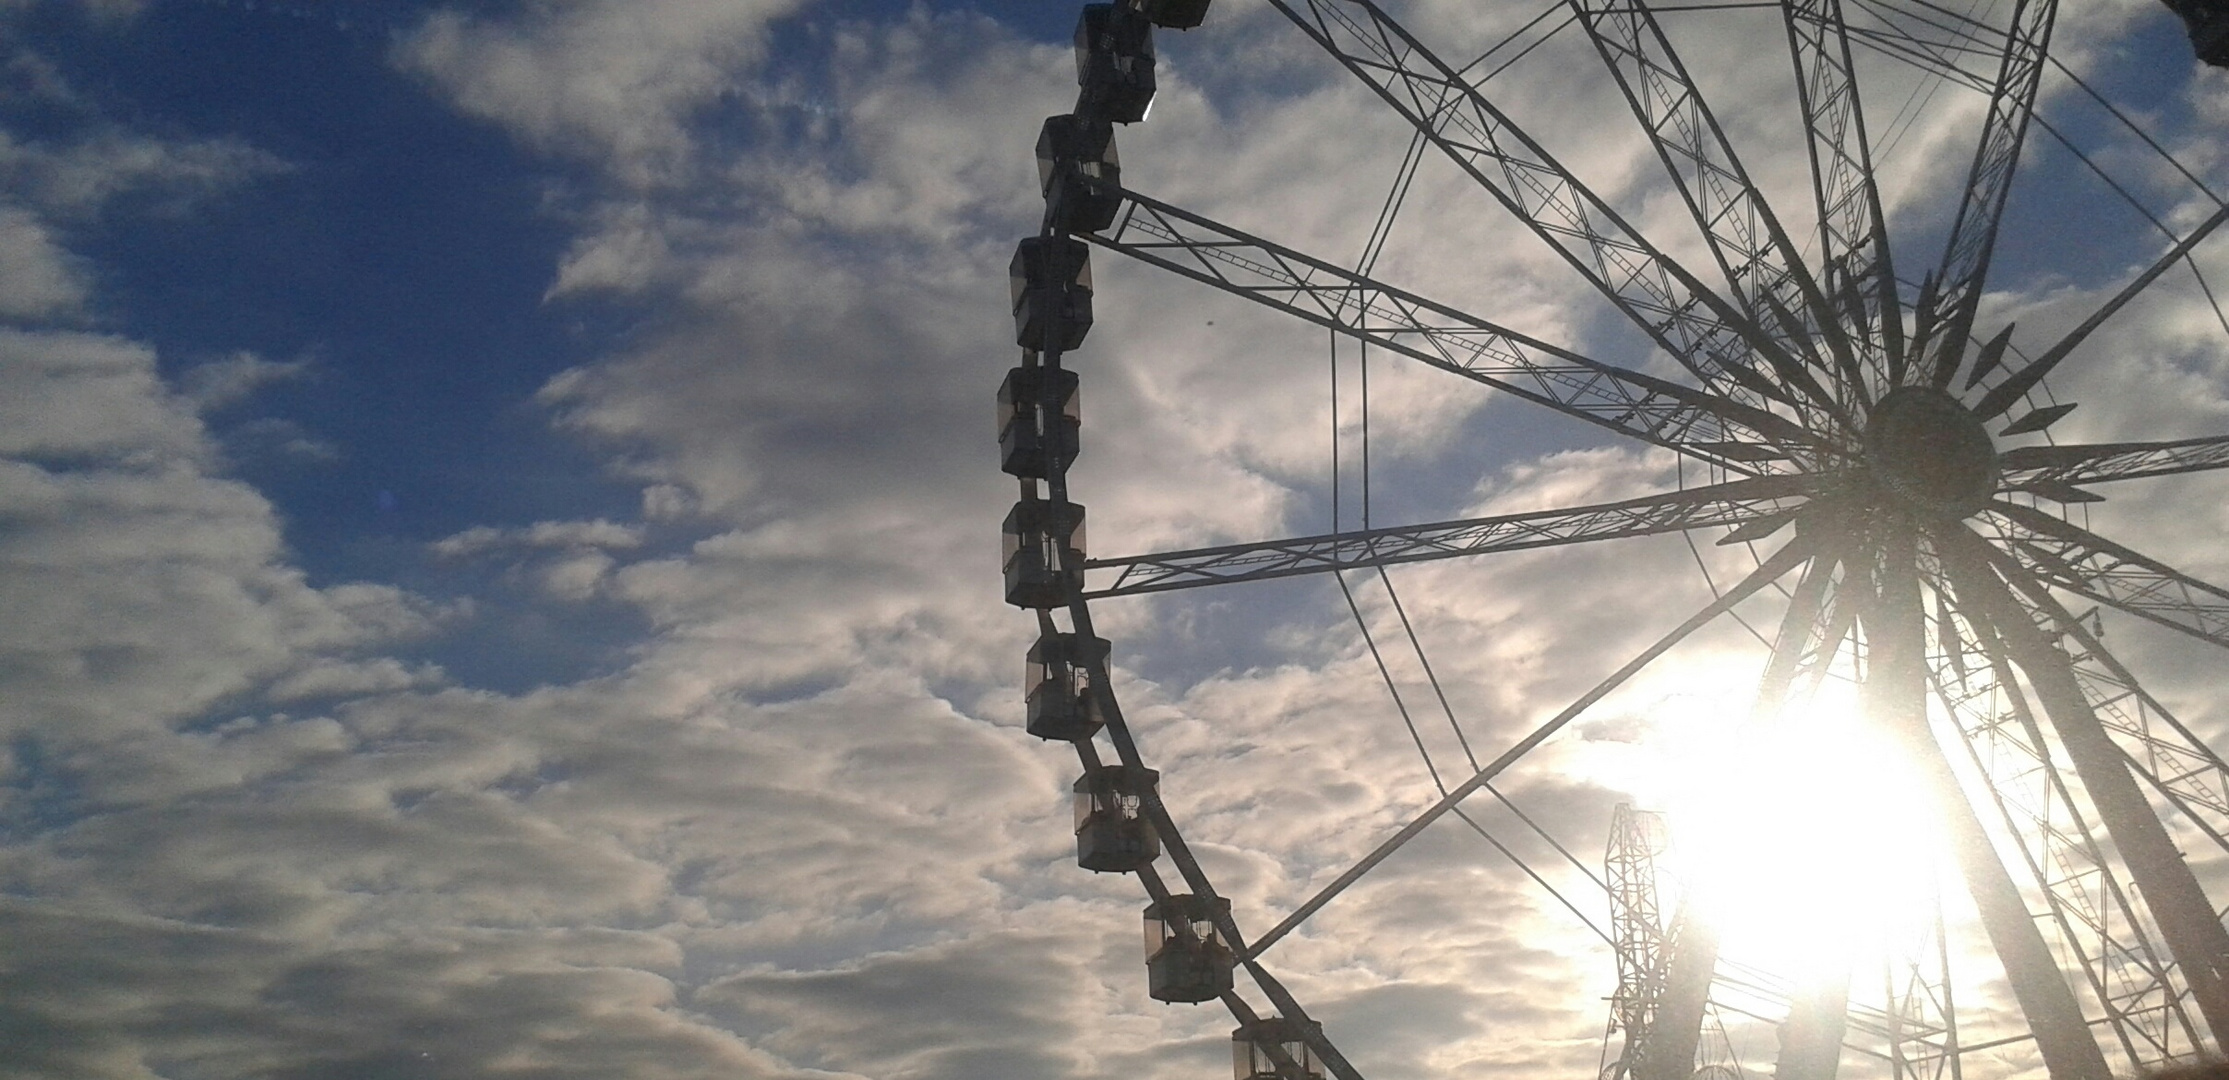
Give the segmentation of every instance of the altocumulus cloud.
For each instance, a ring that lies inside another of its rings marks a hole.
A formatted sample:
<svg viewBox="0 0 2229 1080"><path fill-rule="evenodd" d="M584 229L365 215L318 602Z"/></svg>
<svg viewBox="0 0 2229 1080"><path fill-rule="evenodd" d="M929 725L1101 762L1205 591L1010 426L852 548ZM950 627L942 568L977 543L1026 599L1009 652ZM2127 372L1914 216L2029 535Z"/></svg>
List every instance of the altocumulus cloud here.
<svg viewBox="0 0 2229 1080"><path fill-rule="evenodd" d="M427 562L494 566L548 612L612 605L641 623L610 671L503 693L451 676L423 647L475 631L475 598L378 580L316 583L288 548L284 507L230 469L218 423L327 361L180 360L105 327L102 265L68 239L116 199L172 213L290 173L281 151L133 129L53 80L23 84L95 119L77 141L8 135L0 234L0 677L0 1077L1172 1077L1225 1069L1221 1013L1156 1006L1144 997L1135 883L1078 872L1062 824L1072 761L1022 735L1016 678L1031 626L997 601L992 535L1011 495L989 460L989 394L1013 350L1002 329L1004 259L1033 221L1029 141L1073 91L1068 51L977 14L929 7L839 19L802 2L591 0L494 14L432 11L391 42L392 71L550 165L537 207L566 229L545 270L549 317L616 306L641 324L519 402L642 496L639 518L481 522L427 539ZM1181 820L1249 926L1265 926L1430 799L1430 783L1343 611L1296 587L1253 609L1192 601L1109 610L1128 705ZM1370 1075L1572 1075L1594 1067L1608 959L1584 929L1463 832L1437 829L1273 955ZM1078 483L1104 553L1321 529L1321 336L1228 306L1200 316L1194 289L1103 262ZM1137 186L1315 251L1359 251L1383 188L1346 170L1397 159L1405 139L1350 80L1299 52L1271 12L1222 3L1217 26L1170 49L1155 121L1122 135ZM1404 572L1406 608L1476 741L1502 744L1660 632L1633 612L1684 612L1708 598L1677 541ZM1504 439L1487 455L1450 451L1518 415L1507 403L1449 393L1431 372L1378 371L1380 467L1410 467L1439 486L1413 505L1447 516L1626 497L1678 482L1668 459L1584 439ZM1388 254L1385 271L1547 338L1630 350L1549 257L1494 214L1461 214ZM1594 843L1621 781L1594 756L1667 697L1752 676L1729 626L1607 703L1588 737L1509 786L1554 833ZM2163 410L2093 407L2102 430L2221 426L2224 360L2183 296L2120 341L2182 389ZM2167 538L2159 553L2204 572L2221 527L2140 503L2127 514ZM1991 298L2041 327L2075 318L2110 282L2073 280ZM1519 87L1516 105L1581 124L1622 104ZM1648 147L1606 139L1572 148L1590 171L1633 177ZM1502 20L1439 4L1418 13L1430 31L1489 41ZM1450 170L1423 172L1413 199L1429 208L1472 194ZM1769 108L1735 105L1728 122L1759 140L1781 137ZM1627 192L1652 228L1678 213L1636 179ZM1384 595L1361 589L1366 616L1393 633ZM104 4L116 34L132 33L132 5ZM1705 552L1723 582L1740 553Z"/></svg>

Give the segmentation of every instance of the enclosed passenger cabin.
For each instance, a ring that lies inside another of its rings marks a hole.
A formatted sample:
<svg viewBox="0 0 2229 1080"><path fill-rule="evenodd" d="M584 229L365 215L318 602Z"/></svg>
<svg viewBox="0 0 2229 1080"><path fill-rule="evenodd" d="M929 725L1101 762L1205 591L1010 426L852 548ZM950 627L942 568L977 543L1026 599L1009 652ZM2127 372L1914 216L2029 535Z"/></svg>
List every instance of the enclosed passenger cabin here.
<svg viewBox="0 0 2229 1080"><path fill-rule="evenodd" d="M1018 346L1031 350L1074 349L1081 345L1092 324L1092 295L1088 248L1082 241L1066 236L1031 237L1021 241L1010 264L1010 286Z"/></svg>
<svg viewBox="0 0 2229 1080"><path fill-rule="evenodd" d="M1160 27L1179 30L1187 30L1202 25L1210 5L1210 0L1139 0L1139 9L1150 22Z"/></svg>
<svg viewBox="0 0 2229 1080"><path fill-rule="evenodd" d="M1054 230L1065 233L1102 231L1114 222L1121 200L1107 190L1120 184L1120 168L1112 124L1104 120L1086 120L1073 115L1050 116L1042 127L1036 150L1042 190Z"/></svg>
<svg viewBox="0 0 2229 1080"><path fill-rule="evenodd" d="M1080 91L1077 114L1097 120L1127 124L1145 119L1155 92L1155 58L1151 20L1128 4L1096 3L1084 5L1074 36Z"/></svg>
<svg viewBox="0 0 2229 1080"><path fill-rule="evenodd" d="M1082 588L1082 565L1085 558L1084 507L1079 504L1028 498L1018 501L1003 524L1003 567L1007 602L1021 608L1048 610L1066 604L1071 590Z"/></svg>
<svg viewBox="0 0 2229 1080"><path fill-rule="evenodd" d="M1219 897L1205 898L1181 893L1144 909L1144 925L1150 996L1164 1002L1200 1003L1215 1000L1233 988L1234 955L1217 930L1217 920L1228 918L1229 900Z"/></svg>
<svg viewBox="0 0 2229 1080"><path fill-rule="evenodd" d="M1313 1021L1301 1022L1278 1017L1269 1017L1241 1026L1233 1032L1232 1043L1235 1080L1294 1080L1280 1071L1268 1047L1279 1047L1299 1068L1301 1077L1311 1080L1321 1080L1323 1072L1309 1041L1311 1037L1321 1039L1321 1025Z"/></svg>
<svg viewBox="0 0 2229 1080"><path fill-rule="evenodd" d="M1049 479L1057 462L1064 466L1076 459L1080 448L1079 378L1073 371L1039 366L1012 368L999 388L997 400L997 421L1002 471L1019 478Z"/></svg>
<svg viewBox="0 0 2229 1080"><path fill-rule="evenodd" d="M1143 810L1144 800L1157 783L1158 773L1150 769L1131 769L1122 765L1107 765L1088 771L1073 785L1078 859L1080 866L1094 872L1134 872L1153 862L1161 852L1158 837Z"/></svg>
<svg viewBox="0 0 2229 1080"><path fill-rule="evenodd" d="M1044 740L1075 741L1093 736L1104 723L1092 683L1093 664L1103 665L1110 649L1106 639L1057 632L1043 635L1028 651L1026 661L1026 731Z"/></svg>

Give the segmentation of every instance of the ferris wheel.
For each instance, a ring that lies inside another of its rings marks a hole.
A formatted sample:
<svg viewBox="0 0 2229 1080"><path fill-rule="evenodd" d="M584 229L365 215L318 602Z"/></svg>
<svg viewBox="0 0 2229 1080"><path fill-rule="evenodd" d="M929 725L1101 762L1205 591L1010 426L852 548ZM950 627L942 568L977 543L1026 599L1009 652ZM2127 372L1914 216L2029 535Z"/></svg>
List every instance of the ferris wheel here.
<svg viewBox="0 0 2229 1080"><path fill-rule="evenodd" d="M1900 747L2035 1056L2053 1080L2099 1080L2229 1050L2229 933L2192 862L2229 854L2229 764L2142 686L2102 640L2099 607L2229 649L2229 593L2088 527L2083 511L2114 483L2229 467L2229 436L2062 445L2052 431L2077 406L2052 398L2045 377L2093 363L2097 331L2168 274L2188 271L2212 298L2193 253L2229 218L2229 200L2145 135L2206 212L2172 227L2129 199L2164 234L2147 262L2069 330L2024 342L1983 301L2023 146L2054 139L2125 198L2125 191L2038 108L2047 77L2070 80L2141 136L2138 126L2051 54L2057 0L2005 0L1960 11L1926 0L1567 0L1477 57L1440 53L1375 0L1267 0L1326 62L1360 80L1414 140L1396 196L1422 156L1442 155L1477 189L1483 211L1507 213L1679 370L1676 376L1610 362L1372 277L1381 228L1359 264L1306 253L1125 186L1114 131L1145 120L1156 89L1156 31L1200 27L1209 0L1125 0L1084 5L1075 35L1080 93L1073 111L1047 120L1036 145L1045 215L1010 267L1016 338L1024 357L999 389L1000 461L1021 492L1003 527L1005 598L1038 622L1025 672L1028 733L1074 746L1077 857L1086 870L1134 874L1145 888L1146 991L1160 1002L1223 1002L1234 1015L1238 1077L1362 1076L1262 956L1415 837L1501 776L1668 651L1754 598L1782 595L1754 711L1771 718L1836 679L1853 685L1863 716ZM1423 811L1265 931L1247 936L1169 812L1118 701L1093 602L1134 595L1671 534L1700 535L1758 552L1744 575L1524 737L1482 754ZM1093 324L1092 248L1129 258L1676 458L1703 483L1616 502L1110 558L1091 558L1067 472L1083 449L1076 354ZM1739 1077L1739 1067L1711 1051L1714 1001L1749 981L1702 918L1656 908L1631 859L1663 845L1635 840L1610 901L1646 947L1622 953L1613 1073L1642 1080ZM1495 78L1558 33L1585 40L1662 168L1694 236L1649 237L1499 104ZM1874 1007L1852 1008L1846 982L1781 995L1777 1071L1782 1080L1831 1080L1846 1054L1868 1055L1895 1077L1960 1078L1969 1052L1941 941ZM1677 50L1669 18L1775 7L1792 70L1809 206L1772 206ZM1977 96L1980 132L1938 252L1896 247L1860 91L1861 57L1907 65L1934 86ZM2229 14L2197 1L2178 5L2200 60L2229 64Z"/></svg>

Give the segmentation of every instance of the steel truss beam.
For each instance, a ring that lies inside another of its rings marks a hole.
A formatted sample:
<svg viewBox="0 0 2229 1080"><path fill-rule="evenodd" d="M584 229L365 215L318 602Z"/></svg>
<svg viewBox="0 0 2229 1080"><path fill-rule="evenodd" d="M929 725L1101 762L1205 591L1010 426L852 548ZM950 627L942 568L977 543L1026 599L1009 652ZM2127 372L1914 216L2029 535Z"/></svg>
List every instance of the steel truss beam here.
<svg viewBox="0 0 2229 1080"><path fill-rule="evenodd" d="M1656 859L1665 849L1666 833L1661 816L1621 802L1614 807L1604 864L1618 977L1607 1034L1624 1033L1623 1045L1612 1078L1623 1080L1633 1073L1652 1034L1662 992L1667 935L1658 889Z"/></svg>
<svg viewBox="0 0 2229 1080"><path fill-rule="evenodd" d="M1699 916L1690 905L1683 902L1675 918L1665 948L1662 979L1654 1024L1633 1063L1633 1080L1691 1080L1709 1006L1709 994L1720 954L1718 932L1708 919Z"/></svg>
<svg viewBox="0 0 2229 1080"><path fill-rule="evenodd" d="M1920 356L1924 374L1938 386L1947 385L1962 359L1992 257L2002 215L2037 96L2058 0L2016 0L1981 139L1943 259L1936 276L1935 310L1922 313L1923 320L1937 328L1934 352Z"/></svg>
<svg viewBox="0 0 2229 1080"><path fill-rule="evenodd" d="M1988 621L2007 658L2025 675L2066 754L2152 915L2210 1031L2229 1031L2229 935L2131 773L2128 760L2090 710L2068 660L1997 573L2025 576L2018 566L1991 558L1989 545L1962 527L1936 531L1937 545L1964 609Z"/></svg>
<svg viewBox="0 0 2229 1080"><path fill-rule="evenodd" d="M1791 597L1790 606L1784 613L1753 708L1753 716L1760 719L1772 716L1791 699L1791 692L1799 676L1806 683L1805 696L1815 691L1847 640L1855 620L1856 607L1841 601L1841 582L1837 580L1843 569L1829 549L1822 548L1821 554L1810 562Z"/></svg>
<svg viewBox="0 0 2229 1080"><path fill-rule="evenodd" d="M1112 229L1085 240L1581 419L1745 475L1785 470L1789 450L1814 447L1818 439L1783 417L1701 391L1594 360L1134 192L1123 191L1126 207Z"/></svg>
<svg viewBox="0 0 2229 1080"><path fill-rule="evenodd" d="M1085 595L1094 599L1375 566L1566 545L1703 528L1735 526L1793 511L1815 485L1794 477L1765 477L1605 504L1241 544L1138 556L1092 560L1084 565L1091 572L1115 571L1114 581Z"/></svg>
<svg viewBox="0 0 2229 1080"><path fill-rule="evenodd" d="M1947 750L1933 734L1926 709L1929 674L1915 526L1886 513L1871 524L1880 560L1866 568L1855 589L1869 651L1863 705L1905 748L1924 785L1987 934L2053 1080L2105 1080L2111 1073L2085 1026L2081 1010L1949 760Z"/></svg>
<svg viewBox="0 0 2229 1080"><path fill-rule="evenodd" d="M2024 568L2052 585L2229 649L2229 592L2197 579L2038 509L2000 502L1993 505L1987 517L2009 549Z"/></svg>
<svg viewBox="0 0 2229 1080"><path fill-rule="evenodd" d="M2151 696L2097 639L2039 586L2025 597L2049 629L2066 638L2064 645L2086 700L2142 777L2225 853L2229 853L2229 765Z"/></svg>
<svg viewBox="0 0 2229 1080"><path fill-rule="evenodd" d="M1856 81L1848 34L1840 0L1787 0L1782 6L1806 130L1821 243L1821 287L1837 317L1822 321L1821 330L1838 325L1863 371L1870 373L1878 386L1889 385L1887 355L1901 349L1901 316L1892 261ZM1855 394L1864 395L1865 381L1857 371L1847 371L1846 383Z"/></svg>
<svg viewBox="0 0 2229 1080"><path fill-rule="evenodd" d="M1939 606L1935 636L1943 652L1932 659L1934 690L1963 739L1968 754L2049 911L2058 946L2076 963L2129 1061L2140 1071L2152 1071L2200 1048L2198 1030L2182 1005L2186 989L2152 939L2146 918L2120 884L2098 841L2084 802L2078 800L2052 759L2052 751L1989 623Z"/></svg>
<svg viewBox="0 0 2229 1080"><path fill-rule="evenodd" d="M1613 304L1713 390L1729 399L1755 404L1775 400L1794 405L1798 393L1773 376L1799 362L1779 350L1754 323L1649 242L1444 61L1431 52L1369 0L1269 0L1312 39L1377 92L1413 126L1554 249Z"/></svg>
<svg viewBox="0 0 2229 1080"><path fill-rule="evenodd" d="M2040 483L2070 486L2229 468L2229 435L2169 441L2082 445L2042 445L2016 448L2002 453L1999 458L2006 488L2017 489Z"/></svg>
<svg viewBox="0 0 2229 1080"><path fill-rule="evenodd" d="M2057 601L2043 582L2021 571L2015 558L2000 553L1991 557L2027 605L2034 622L2068 657L2075 678L2098 720L2121 747L2132 769L2224 853L2229 853L2229 764L2137 683L2132 674L2103 645L2100 637Z"/></svg>
<svg viewBox="0 0 2229 1080"><path fill-rule="evenodd" d="M1885 1009L1877 1015L1853 1008L1847 1019L1849 1029L1881 1040L1894 1080L1960 1080L1956 1018L1947 973L1947 943L1942 939L1939 918L1925 939L1887 960ZM1863 645L1852 634L1859 605L1843 594L1845 588L1866 586L1866 580L1824 553L1806 568L1781 622L1754 709L1755 719L1768 719L1790 701L1808 700L1846 647L1853 653L1853 666L1862 666ZM1778 1000L1786 996L1751 985L1747 990ZM1861 1045L1845 1044L1844 1049L1873 1053ZM1823 1064L1823 1054L1812 1055L1813 1069Z"/></svg>
<svg viewBox="0 0 2229 1080"><path fill-rule="evenodd" d="M1805 357L1833 382L1834 366L1813 352L1812 321L1802 315L1827 308L1785 231L1747 173L1658 21L1645 4L1626 0L1570 0L1577 19L1593 41L1655 149L1750 323L1764 328L1776 354ZM1812 417L1842 405L1803 365L1778 370L1783 389L1800 392L1799 410ZM1846 342L1834 341L1845 362L1849 359ZM1846 426L1854 426L1844 409L1840 418Z"/></svg>

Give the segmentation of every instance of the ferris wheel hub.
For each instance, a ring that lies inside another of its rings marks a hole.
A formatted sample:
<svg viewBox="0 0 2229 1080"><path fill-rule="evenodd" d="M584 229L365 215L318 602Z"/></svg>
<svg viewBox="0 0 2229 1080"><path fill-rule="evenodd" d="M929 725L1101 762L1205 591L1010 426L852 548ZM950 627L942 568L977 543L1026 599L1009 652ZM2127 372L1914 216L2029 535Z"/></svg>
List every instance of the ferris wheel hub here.
<svg viewBox="0 0 2229 1080"><path fill-rule="evenodd" d="M1960 518L1974 514L1988 504L2000 477L1995 446L1981 419L1949 393L1932 387L1904 386L1881 398L1869 417L1865 435L1865 455L1873 476L1901 502L1931 515Z"/></svg>

